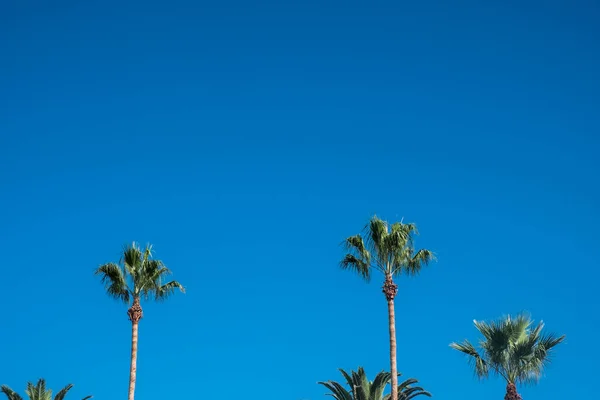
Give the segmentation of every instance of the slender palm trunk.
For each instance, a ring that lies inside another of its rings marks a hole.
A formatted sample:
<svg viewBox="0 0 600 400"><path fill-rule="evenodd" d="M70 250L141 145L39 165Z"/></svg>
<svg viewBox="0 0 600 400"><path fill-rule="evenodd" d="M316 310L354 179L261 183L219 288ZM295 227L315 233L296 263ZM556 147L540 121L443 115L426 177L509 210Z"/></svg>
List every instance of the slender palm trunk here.
<svg viewBox="0 0 600 400"><path fill-rule="evenodd" d="M138 330L139 322L143 315L139 297L135 297L133 303L133 304L128 311L128 316L132 323L132 343L131 350L130 373L128 400L134 400L134 396L136 380L138 343Z"/></svg>
<svg viewBox="0 0 600 400"><path fill-rule="evenodd" d="M395 328L395 314L394 299L397 293L397 286L393 281L391 275L387 275L383 287L383 292L386 296L388 308L388 312L390 344L390 357L391 389L391 400L398 400L398 384L397 361L396 329Z"/></svg>
<svg viewBox="0 0 600 400"><path fill-rule="evenodd" d="M508 383L506 389L506 394L504 399L507 400L519 400L523 399L521 397L518 393L516 389L516 387L514 383Z"/></svg>

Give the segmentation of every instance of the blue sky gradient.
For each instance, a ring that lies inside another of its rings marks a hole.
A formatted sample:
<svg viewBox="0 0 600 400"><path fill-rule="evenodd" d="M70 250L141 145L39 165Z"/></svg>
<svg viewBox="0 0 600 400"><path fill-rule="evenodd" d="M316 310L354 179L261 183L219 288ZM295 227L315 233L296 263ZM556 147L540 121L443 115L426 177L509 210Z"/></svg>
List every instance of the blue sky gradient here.
<svg viewBox="0 0 600 400"><path fill-rule="evenodd" d="M599 184L600 5L592 1L508 1L410 2L306 1L58 1L4 0L0 6L0 245L2 260L0 382L22 393L26 381L44 377L54 389L73 382L72 399L92 393L97 400L126 397L131 329L125 306L108 299L93 271L100 263L117 260L124 242L149 242L189 291L164 304L146 304L140 331L137 394L138 399L223 398L318 400L327 392L316 381L342 378L337 369L364 366L371 377L388 366L387 310L378 279L368 285L338 267L342 238L359 232L374 212L386 219L416 222L421 233L416 245L434 250L440 260L416 278L400 279L397 303L398 368L407 377L416 377L438 399L472 400L505 396L501 380L478 383L463 357L447 347L452 340L477 339L471 322L526 310L551 330L568 336L539 385L521 390L525 400L596 397L598 305Z"/></svg>

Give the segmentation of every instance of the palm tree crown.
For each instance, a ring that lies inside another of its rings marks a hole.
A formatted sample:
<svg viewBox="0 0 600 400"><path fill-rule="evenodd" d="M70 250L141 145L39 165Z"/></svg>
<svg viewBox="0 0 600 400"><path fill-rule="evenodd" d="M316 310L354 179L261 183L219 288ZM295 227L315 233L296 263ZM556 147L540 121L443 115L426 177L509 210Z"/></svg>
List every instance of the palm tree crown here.
<svg viewBox="0 0 600 400"><path fill-rule="evenodd" d="M30 400L52 400L52 389L46 389L46 383L44 379L39 379L35 385L31 382L27 382L27 387L25 392L29 399ZM21 396L5 385L1 385L0 391L7 396L8 400L23 400ZM54 400L63 400L68 392L73 386L73 384L69 384L54 395ZM82 400L86 400L92 398L92 396L87 396Z"/></svg>
<svg viewBox="0 0 600 400"><path fill-rule="evenodd" d="M360 234L346 238L345 243L348 252L341 262L341 268L353 270L367 281L371 279L371 270L376 270L387 276L394 276L404 273L410 275L415 275L419 273L422 266L435 259L434 255L431 251L424 249L415 252L413 238L418 232L415 224L409 223L396 222L390 226L386 221L374 216L365 227L364 239Z"/></svg>
<svg viewBox="0 0 600 400"><path fill-rule="evenodd" d="M132 245L125 246L119 266L115 263L109 263L102 265L95 271L95 275L101 275L107 292L111 297L129 304L131 299L141 298L148 299L152 296L157 300L164 300L178 288L184 293L184 287L178 282L173 280L163 284L163 278L172 273L160 260L152 259L152 245L147 245L143 251L137 243L133 241Z"/></svg>
<svg viewBox="0 0 600 400"><path fill-rule="evenodd" d="M451 347L463 353L467 354L474 365L476 375L481 378L487 378L490 372L504 378L510 384L534 383L538 381L542 373L544 366L550 362L550 358L553 348L565 339L564 335L559 337L553 334L546 334L542 332L544 326L543 321L533 327L533 322L526 314L520 314L514 318L508 317L490 323L478 321L474 321L475 326L483 337L479 344L480 352L467 340L461 343L451 343Z"/></svg>
<svg viewBox="0 0 600 400"><path fill-rule="evenodd" d="M333 396L335 400L390 400L390 394L384 395L385 387L390 383L391 374L387 372L379 372L373 381L369 381L363 368L359 367L357 371L353 371L349 374L341 368L340 371L345 379L350 391L346 390L340 383L333 381L317 382L326 387L332 392L327 395ZM408 379L398 385L399 391L398 400L410 400L417 396L424 396L431 397L430 393L426 391L421 387L412 385L419 382L415 379Z"/></svg>

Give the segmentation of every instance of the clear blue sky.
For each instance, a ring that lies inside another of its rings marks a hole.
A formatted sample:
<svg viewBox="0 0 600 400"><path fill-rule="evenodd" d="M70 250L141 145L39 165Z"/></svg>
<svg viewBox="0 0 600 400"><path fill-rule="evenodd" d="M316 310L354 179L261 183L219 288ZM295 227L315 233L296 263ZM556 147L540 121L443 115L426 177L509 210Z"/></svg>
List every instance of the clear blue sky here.
<svg viewBox="0 0 600 400"><path fill-rule="evenodd" d="M477 337L471 321L527 310L551 330L569 335L538 387L523 389L524 399L593 398L597 392L598 281L600 129L600 7L592 1L359 2L355 1L59 1L4 0L0 6L0 247L2 258L0 381L22 392L26 381L46 377L53 388L73 381L72 399L91 393L99 400L126 397L131 329L125 307L107 298L93 271L98 264L117 260L122 245L133 240L150 243L189 291L164 304L146 306L141 326L137 395L139 399L211 398L263 400L318 400L327 392L316 381L341 378L336 368L365 367L370 376L388 367L386 307L378 279L368 285L338 267L341 239L358 232L373 213L390 220L416 221L421 231L416 245L434 250L440 260L415 279L401 279L397 304L398 366L405 376L415 377L439 399L468 400L504 397L502 381L476 382L465 360L447 346L451 341Z"/></svg>

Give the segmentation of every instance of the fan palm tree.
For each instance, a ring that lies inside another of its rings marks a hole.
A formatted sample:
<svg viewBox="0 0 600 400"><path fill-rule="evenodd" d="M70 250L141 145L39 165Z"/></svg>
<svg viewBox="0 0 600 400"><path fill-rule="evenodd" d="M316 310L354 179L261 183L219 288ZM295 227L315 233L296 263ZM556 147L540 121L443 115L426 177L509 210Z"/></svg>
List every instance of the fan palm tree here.
<svg viewBox="0 0 600 400"><path fill-rule="evenodd" d="M30 400L52 400L52 389L46 389L46 384L44 379L39 379L35 385L31 382L27 382L27 387L25 392L29 399ZM0 391L7 396L8 400L23 400L23 398L6 385L1 385ZM64 400L67 393L73 386L73 384L68 384L54 396L54 400ZM92 396L88 396L82 399L85 400L92 398Z"/></svg>
<svg viewBox="0 0 600 400"><path fill-rule="evenodd" d="M141 304L141 299L148 300L152 298L157 301L165 300L177 289L184 293L184 287L175 280L163 283L164 277L172 272L161 261L152 258L152 246L148 245L142 250L138 244L133 241L133 244L125 246L119 264L109 263L102 265L95 271L95 275L101 275L101 281L104 285L108 295L130 306L127 313L132 325L132 338L128 400L134 400L136 377L136 370L138 346L138 325L143 316Z"/></svg>
<svg viewBox="0 0 600 400"><path fill-rule="evenodd" d="M333 381L317 382L327 388L332 392L328 394L338 400L391 400L391 394L383 395L384 391L390 380L391 374L387 372L380 372L373 381L369 381L363 368L359 367L357 371L353 371L349 374L341 368L340 371L345 379L350 391L346 390L340 383ZM398 400L410 400L418 396L424 396L431 397L430 393L426 391L421 387L413 385L419 382L415 379L407 379L399 385L399 391Z"/></svg>
<svg viewBox="0 0 600 400"><path fill-rule="evenodd" d="M490 373L501 376L507 382L505 400L520 400L521 396L517 392L516 384L536 383L541 376L543 369L550 361L550 357L554 348L565 339L564 335L559 337L553 334L542 332L544 326L543 321L534 326L532 321L526 314L521 314L512 319L509 315L502 319L488 323L479 321L474 321L475 326L483 337L479 344L479 352L467 339L461 343L451 343L450 347L467 355L474 366L475 374L480 378L487 378Z"/></svg>
<svg viewBox="0 0 600 400"><path fill-rule="evenodd" d="M363 237L360 234L346 238L344 244L348 252L342 260L340 265L344 269L349 269L354 271L368 282L374 269L384 275L383 293L386 297L388 309L388 323L390 342L391 395L394 399L398 397L398 388L396 350L396 337L394 300L397 293L397 286L392 279L400 274L417 275L422 267L435 259L434 254L426 249L415 251L413 240L414 235L418 233L415 224L398 222L391 225L374 215L365 227Z"/></svg>

